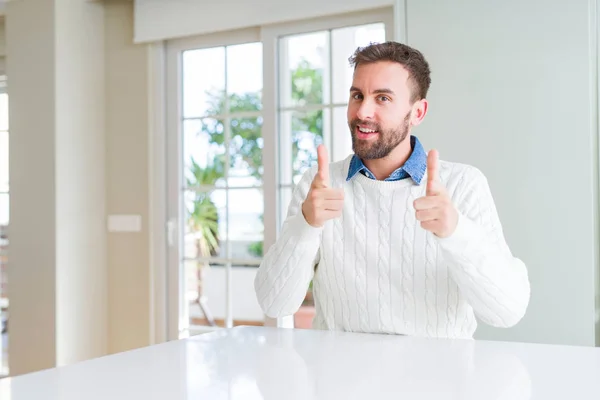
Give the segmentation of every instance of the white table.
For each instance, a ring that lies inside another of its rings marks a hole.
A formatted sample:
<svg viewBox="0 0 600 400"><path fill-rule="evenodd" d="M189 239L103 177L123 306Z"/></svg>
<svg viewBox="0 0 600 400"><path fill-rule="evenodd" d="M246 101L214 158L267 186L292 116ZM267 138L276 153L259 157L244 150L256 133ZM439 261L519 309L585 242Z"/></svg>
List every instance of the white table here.
<svg viewBox="0 0 600 400"><path fill-rule="evenodd" d="M432 340L406 337L253 327L241 327L212 333L92 360L73 365L0 380L0 400L69 400L166 399L173 400L228 399L233 400L278 399L436 399L509 399L513 400L526 399L600 399L600 349L592 348L462 340Z"/></svg>

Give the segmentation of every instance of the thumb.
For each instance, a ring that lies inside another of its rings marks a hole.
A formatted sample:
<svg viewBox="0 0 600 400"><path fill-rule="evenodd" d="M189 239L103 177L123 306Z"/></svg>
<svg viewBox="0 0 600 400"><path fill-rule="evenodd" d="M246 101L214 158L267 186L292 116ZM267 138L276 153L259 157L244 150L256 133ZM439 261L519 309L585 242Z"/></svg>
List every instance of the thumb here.
<svg viewBox="0 0 600 400"><path fill-rule="evenodd" d="M321 144L317 149L318 167L317 176L321 181L321 182L325 187L329 187L329 163L327 150L325 146Z"/></svg>
<svg viewBox="0 0 600 400"><path fill-rule="evenodd" d="M427 195L434 195L438 193L439 185L440 181L439 174L439 154L437 150L433 149L429 151L427 159Z"/></svg>

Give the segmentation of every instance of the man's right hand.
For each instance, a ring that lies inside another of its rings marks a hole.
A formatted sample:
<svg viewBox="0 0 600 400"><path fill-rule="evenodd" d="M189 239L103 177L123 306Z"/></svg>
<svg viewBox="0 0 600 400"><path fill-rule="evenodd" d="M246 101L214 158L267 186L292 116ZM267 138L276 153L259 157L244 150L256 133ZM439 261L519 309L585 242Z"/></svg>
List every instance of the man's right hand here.
<svg viewBox="0 0 600 400"><path fill-rule="evenodd" d="M302 212L307 223L314 227L321 227L326 221L341 216L343 205L344 193L342 189L335 189L330 187L329 170L329 164L327 151L324 145L320 145L317 149L318 157L318 170L312 182L311 187L305 200L302 205Z"/></svg>

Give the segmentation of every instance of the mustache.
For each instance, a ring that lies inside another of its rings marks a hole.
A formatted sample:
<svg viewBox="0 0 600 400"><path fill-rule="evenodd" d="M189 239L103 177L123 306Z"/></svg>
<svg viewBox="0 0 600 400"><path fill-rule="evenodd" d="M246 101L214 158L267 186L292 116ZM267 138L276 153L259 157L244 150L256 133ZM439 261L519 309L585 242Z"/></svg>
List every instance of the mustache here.
<svg viewBox="0 0 600 400"><path fill-rule="evenodd" d="M369 129L374 130L379 132L380 131L380 127L378 124L369 122L363 121L359 119L355 119L351 121L351 126L353 130L359 125L367 129Z"/></svg>

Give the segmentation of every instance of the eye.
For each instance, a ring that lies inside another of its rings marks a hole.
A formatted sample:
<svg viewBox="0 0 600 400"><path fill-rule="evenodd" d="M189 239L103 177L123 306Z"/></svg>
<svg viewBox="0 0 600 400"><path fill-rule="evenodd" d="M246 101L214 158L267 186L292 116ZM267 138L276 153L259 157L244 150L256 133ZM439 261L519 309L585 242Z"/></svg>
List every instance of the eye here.
<svg viewBox="0 0 600 400"><path fill-rule="evenodd" d="M387 102L391 100L390 98L384 95L380 96L379 95L379 100L383 102Z"/></svg>
<svg viewBox="0 0 600 400"><path fill-rule="evenodd" d="M361 93L355 93L353 94L352 94L351 98L357 100L361 100L363 97Z"/></svg>

